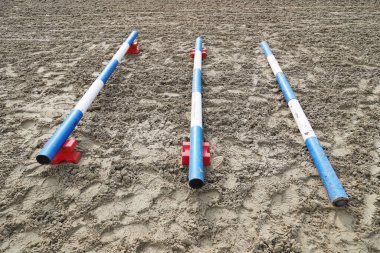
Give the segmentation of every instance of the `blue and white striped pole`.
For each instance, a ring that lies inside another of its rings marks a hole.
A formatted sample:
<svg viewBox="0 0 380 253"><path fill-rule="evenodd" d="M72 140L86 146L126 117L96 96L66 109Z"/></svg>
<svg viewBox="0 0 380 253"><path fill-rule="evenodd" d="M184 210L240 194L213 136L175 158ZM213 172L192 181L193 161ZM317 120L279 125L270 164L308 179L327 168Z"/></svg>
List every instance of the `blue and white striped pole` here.
<svg viewBox="0 0 380 253"><path fill-rule="evenodd" d="M42 149L35 159L41 164L49 164L53 159L61 148L64 143L76 126L93 101L107 81L130 47L138 35L138 31L133 31L115 54L111 60L103 70L71 112L49 140Z"/></svg>
<svg viewBox="0 0 380 253"><path fill-rule="evenodd" d="M343 206L347 204L349 199L341 184L321 145L300 105L286 77L270 49L268 43L263 40L260 45L268 61L286 100L304 140L324 185L331 201L336 206Z"/></svg>
<svg viewBox="0 0 380 253"><path fill-rule="evenodd" d="M194 64L192 84L192 102L191 119L190 142L189 174L189 183L190 187L197 189L201 188L204 184L204 175L203 152L203 137L202 114L202 69L202 38L198 37L196 40L195 52L194 57Z"/></svg>

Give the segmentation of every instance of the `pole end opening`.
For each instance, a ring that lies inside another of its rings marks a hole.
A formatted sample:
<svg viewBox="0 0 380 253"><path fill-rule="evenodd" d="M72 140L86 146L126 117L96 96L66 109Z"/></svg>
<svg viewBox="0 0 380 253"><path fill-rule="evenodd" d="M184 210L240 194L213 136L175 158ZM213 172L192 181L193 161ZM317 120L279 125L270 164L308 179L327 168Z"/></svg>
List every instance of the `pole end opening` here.
<svg viewBox="0 0 380 253"><path fill-rule="evenodd" d="M333 205L337 207L343 207L348 205L349 199L345 197L338 197L340 198L336 198L333 202Z"/></svg>
<svg viewBox="0 0 380 253"><path fill-rule="evenodd" d="M39 162L41 164L48 164L52 161L45 155L37 155L36 159L38 163Z"/></svg>
<svg viewBox="0 0 380 253"><path fill-rule="evenodd" d="M190 187L194 189L201 189L199 188L203 187L204 183L201 179L195 178L193 180L192 178L189 182Z"/></svg>

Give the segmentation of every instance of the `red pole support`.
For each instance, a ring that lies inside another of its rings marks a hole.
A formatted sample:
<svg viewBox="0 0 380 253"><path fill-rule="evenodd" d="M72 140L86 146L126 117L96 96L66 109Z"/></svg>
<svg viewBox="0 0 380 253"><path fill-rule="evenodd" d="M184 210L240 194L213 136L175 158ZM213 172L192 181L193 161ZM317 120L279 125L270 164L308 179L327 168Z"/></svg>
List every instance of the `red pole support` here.
<svg viewBox="0 0 380 253"><path fill-rule="evenodd" d="M80 152L76 151L75 149L77 145L77 141L73 139L69 138L65 142L54 158L51 163L54 164L58 164L64 162L77 164L79 161L81 156Z"/></svg>
<svg viewBox="0 0 380 253"><path fill-rule="evenodd" d="M202 59L205 59L207 56L207 50L206 49L202 49ZM195 54L195 49L191 49L191 58L194 58Z"/></svg>
<svg viewBox="0 0 380 253"><path fill-rule="evenodd" d="M138 54L139 52L138 46L138 42L136 41L134 41L130 46L127 51L126 54Z"/></svg>
<svg viewBox="0 0 380 253"><path fill-rule="evenodd" d="M183 142L182 149L182 165L187 166L189 165L190 149L190 142ZM211 164L210 153L210 144L207 142L203 142L203 162L204 166L208 166Z"/></svg>

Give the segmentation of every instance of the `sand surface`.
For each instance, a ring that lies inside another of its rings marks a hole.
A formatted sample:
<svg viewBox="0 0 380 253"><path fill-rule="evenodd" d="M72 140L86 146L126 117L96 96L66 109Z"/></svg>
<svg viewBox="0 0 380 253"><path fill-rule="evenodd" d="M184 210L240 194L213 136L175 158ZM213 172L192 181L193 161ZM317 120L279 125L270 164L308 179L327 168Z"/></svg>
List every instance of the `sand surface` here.
<svg viewBox="0 0 380 253"><path fill-rule="evenodd" d="M272 1L189 1L110 1L106 0L86 1L19 1L1 0L0 5L0 186L0 252L331 252L380 252L380 45L380 3L376 1ZM139 30L140 55L125 58L72 135L78 140L82 158L78 165L41 166L36 162L35 156L83 94L131 30ZM331 205L294 121L259 45L262 40L268 41L326 151L351 200L348 208L335 208ZM190 189L187 183L187 169L181 166L180 144L189 137L192 61L188 54L200 34L209 53L203 69L204 101L204 136L211 144L212 166L206 169L207 184L199 191Z"/></svg>

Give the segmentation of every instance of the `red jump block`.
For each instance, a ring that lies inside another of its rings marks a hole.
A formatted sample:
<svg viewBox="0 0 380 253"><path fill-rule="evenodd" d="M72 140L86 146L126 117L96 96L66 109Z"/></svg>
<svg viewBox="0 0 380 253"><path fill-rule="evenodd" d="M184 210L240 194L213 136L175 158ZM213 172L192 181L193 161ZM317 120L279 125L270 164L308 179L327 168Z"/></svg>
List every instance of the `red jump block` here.
<svg viewBox="0 0 380 253"><path fill-rule="evenodd" d="M183 142L182 149L182 165L187 166L189 165L190 151L190 142ZM203 162L204 166L208 166L211 164L210 153L210 144L207 142L203 142Z"/></svg>
<svg viewBox="0 0 380 253"><path fill-rule="evenodd" d="M53 164L59 164L63 162L72 163L73 163L77 164L79 161L81 156L80 152L76 151L75 149L77 145L77 141L73 139L67 139L65 143L64 143L62 147L58 152L54 158L51 162Z"/></svg>
<svg viewBox="0 0 380 253"><path fill-rule="evenodd" d="M206 49L202 49L202 59L205 59L207 56L207 50ZM191 58L194 58L195 54L195 49L192 49L191 52Z"/></svg>
<svg viewBox="0 0 380 253"><path fill-rule="evenodd" d="M138 43L137 41L134 41L127 51L126 54L139 54Z"/></svg>

